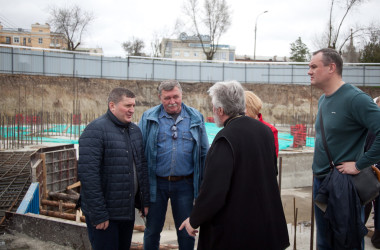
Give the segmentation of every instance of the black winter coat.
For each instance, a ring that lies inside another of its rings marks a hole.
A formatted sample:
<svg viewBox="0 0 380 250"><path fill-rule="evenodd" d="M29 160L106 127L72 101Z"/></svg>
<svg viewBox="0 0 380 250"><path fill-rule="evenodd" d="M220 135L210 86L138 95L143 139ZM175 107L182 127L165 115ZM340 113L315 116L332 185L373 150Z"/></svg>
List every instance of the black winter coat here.
<svg viewBox="0 0 380 250"><path fill-rule="evenodd" d="M200 232L198 244L198 249L279 249L285 249L289 244L287 227L276 177L276 154L273 133L267 126L251 118L244 116L230 120L216 136L207 154L204 177L199 194L190 217L190 223L194 229L200 226Z"/></svg>
<svg viewBox="0 0 380 250"><path fill-rule="evenodd" d="M120 122L109 109L106 114L91 122L84 130L79 140L79 149L78 176L81 183L81 203L82 209L86 217L88 216L91 222L96 225L107 220L134 220L135 212L134 210L135 206L139 208L149 206L149 190L148 171L143 149L142 139L142 135L139 127L132 123L128 124ZM133 160L136 167L139 191L135 197ZM135 205L135 198L138 200Z"/></svg>

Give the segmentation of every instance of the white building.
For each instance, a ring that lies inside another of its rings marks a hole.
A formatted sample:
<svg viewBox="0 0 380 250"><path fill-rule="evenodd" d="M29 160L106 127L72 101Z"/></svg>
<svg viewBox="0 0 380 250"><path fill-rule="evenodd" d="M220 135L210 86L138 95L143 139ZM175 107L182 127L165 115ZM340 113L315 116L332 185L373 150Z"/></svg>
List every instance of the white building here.
<svg viewBox="0 0 380 250"><path fill-rule="evenodd" d="M167 58L178 59L206 60L206 56L203 51L201 42L197 36L189 36L184 32L180 34L179 39L172 39L164 38L161 43L161 57ZM229 61L235 61L235 48L229 45L225 45L219 44L216 52L212 60ZM206 48L210 46L210 36L202 36L202 40Z"/></svg>

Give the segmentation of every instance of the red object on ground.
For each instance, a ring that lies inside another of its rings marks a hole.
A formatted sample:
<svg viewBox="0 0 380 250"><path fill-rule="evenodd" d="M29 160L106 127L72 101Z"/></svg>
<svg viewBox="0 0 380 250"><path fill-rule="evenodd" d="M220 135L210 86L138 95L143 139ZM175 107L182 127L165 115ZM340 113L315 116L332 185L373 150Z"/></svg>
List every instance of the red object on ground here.
<svg viewBox="0 0 380 250"><path fill-rule="evenodd" d="M298 124L294 126L291 126L291 133L294 137L293 142L293 148L296 148L301 147L306 145L306 126L302 124Z"/></svg>

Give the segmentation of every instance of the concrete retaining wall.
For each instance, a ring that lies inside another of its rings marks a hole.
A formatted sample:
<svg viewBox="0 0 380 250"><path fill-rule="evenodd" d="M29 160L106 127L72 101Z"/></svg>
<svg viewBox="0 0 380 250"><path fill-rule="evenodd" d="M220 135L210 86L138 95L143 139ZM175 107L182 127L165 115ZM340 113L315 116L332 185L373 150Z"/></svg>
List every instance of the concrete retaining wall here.
<svg viewBox="0 0 380 250"><path fill-rule="evenodd" d="M312 180L313 176L312 172L313 150L306 150L298 152L296 151L280 151L279 157L282 157L282 165L281 188L283 189L290 188L307 187L312 186Z"/></svg>
<svg viewBox="0 0 380 250"><path fill-rule="evenodd" d="M71 247L74 249L91 249L91 245L88 238L86 224L57 218L40 215L32 214L29 213L24 215L23 214L7 213L7 217L9 220L9 228L16 231L27 235L33 238L36 238L43 241L51 241L63 246Z"/></svg>

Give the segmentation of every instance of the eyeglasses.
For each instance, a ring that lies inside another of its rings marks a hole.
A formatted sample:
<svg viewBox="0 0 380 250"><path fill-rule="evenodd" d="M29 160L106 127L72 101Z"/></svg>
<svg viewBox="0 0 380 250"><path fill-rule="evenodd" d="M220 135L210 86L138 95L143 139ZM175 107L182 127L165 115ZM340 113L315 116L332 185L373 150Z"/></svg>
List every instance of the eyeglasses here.
<svg viewBox="0 0 380 250"><path fill-rule="evenodd" d="M177 133L177 129L176 125L173 125L171 128L172 133L172 137L174 140L177 139L178 135Z"/></svg>

